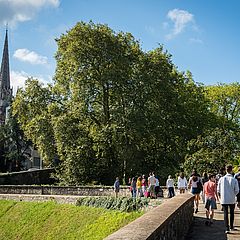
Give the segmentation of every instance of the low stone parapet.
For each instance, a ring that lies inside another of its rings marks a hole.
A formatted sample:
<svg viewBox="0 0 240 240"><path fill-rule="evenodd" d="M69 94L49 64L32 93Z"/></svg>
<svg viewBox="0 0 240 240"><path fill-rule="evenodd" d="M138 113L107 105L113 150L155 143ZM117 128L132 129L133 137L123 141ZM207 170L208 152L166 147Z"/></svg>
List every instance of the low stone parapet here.
<svg viewBox="0 0 240 240"><path fill-rule="evenodd" d="M0 200L10 200L17 201L36 202L42 202L53 201L60 204L72 204L76 205L77 201L79 198L79 196L73 196L55 195L42 195L24 194L0 194Z"/></svg>
<svg viewBox="0 0 240 240"><path fill-rule="evenodd" d="M182 240L187 233L191 225L193 220L193 216L194 196L190 194L180 194L175 197L168 200L162 203L161 205L146 213L142 216L109 236L104 240Z"/></svg>
<svg viewBox="0 0 240 240"><path fill-rule="evenodd" d="M89 196L114 196L115 194L113 190L113 187L109 186L42 186L22 185L0 185L0 194L27 194L48 195L68 195ZM121 186L119 194L119 196L131 196L131 192L127 186ZM166 188L163 188L164 192L166 191ZM163 195L167 196L167 192Z"/></svg>

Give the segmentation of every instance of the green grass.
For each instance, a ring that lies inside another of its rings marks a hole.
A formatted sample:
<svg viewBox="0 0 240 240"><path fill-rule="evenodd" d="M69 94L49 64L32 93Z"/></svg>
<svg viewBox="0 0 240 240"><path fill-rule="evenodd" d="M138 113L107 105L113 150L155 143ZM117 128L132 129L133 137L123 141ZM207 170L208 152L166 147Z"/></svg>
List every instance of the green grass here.
<svg viewBox="0 0 240 240"><path fill-rule="evenodd" d="M0 240L43 240L54 239L59 240L64 239L68 240L72 239L87 240L96 240L104 238L143 214L140 212L133 212L129 213L82 206L78 207L73 205L63 204L57 204L53 202L38 203L32 202L19 202L0 200Z"/></svg>

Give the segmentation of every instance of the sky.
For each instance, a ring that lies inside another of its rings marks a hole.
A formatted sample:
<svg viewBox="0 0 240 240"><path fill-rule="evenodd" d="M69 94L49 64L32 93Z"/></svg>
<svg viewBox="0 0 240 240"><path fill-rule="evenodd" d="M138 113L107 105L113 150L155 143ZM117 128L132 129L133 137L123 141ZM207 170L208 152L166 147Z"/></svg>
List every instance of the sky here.
<svg viewBox="0 0 240 240"><path fill-rule="evenodd" d="M172 61L179 71L184 72L188 70L192 73L194 81L208 85L237 82L240 80L240 35L239 31L240 19L240 0L234 0L127 0L0 0L0 58L2 55L6 26L8 24L9 51L11 75L11 84L15 92L18 87L24 87L25 80L29 77L34 77L45 83L52 83L56 65L54 56L57 50L56 39L73 27L80 21L106 24L116 32L122 31L132 33L135 38L140 41L143 51L153 50L161 44L167 52L172 55Z"/></svg>

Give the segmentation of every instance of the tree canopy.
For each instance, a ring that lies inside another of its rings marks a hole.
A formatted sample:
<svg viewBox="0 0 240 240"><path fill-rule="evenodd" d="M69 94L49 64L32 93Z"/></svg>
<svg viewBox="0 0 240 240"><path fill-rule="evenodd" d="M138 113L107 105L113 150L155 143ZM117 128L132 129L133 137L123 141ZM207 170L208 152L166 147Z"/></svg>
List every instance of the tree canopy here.
<svg viewBox="0 0 240 240"><path fill-rule="evenodd" d="M57 177L62 182L69 184L77 184L93 182L108 184L117 176L123 179L139 174L155 171L163 177L179 168L183 164L185 155L189 152L189 141L196 139L210 129L216 126L217 118L209 99L206 95L206 89L200 84L195 83L190 72L179 72L176 66L172 63L171 56L161 45L155 49L146 52L142 50L139 42L129 33L115 32L106 25L80 22L71 29L57 39L58 49L56 53L57 65L53 85L43 86L35 79L28 79L25 89L19 90L13 104L13 113L18 115L18 120L25 134L37 147L45 161L49 163L57 155L60 160Z"/></svg>

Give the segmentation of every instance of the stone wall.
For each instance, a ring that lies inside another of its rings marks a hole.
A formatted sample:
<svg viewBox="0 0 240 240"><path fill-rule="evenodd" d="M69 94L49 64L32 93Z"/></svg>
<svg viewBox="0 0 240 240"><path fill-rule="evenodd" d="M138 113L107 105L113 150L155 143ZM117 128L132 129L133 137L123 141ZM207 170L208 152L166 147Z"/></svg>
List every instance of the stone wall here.
<svg viewBox="0 0 240 240"><path fill-rule="evenodd" d="M41 195L23 194L0 194L0 200L10 200L17 201L36 202L42 202L53 201L60 204L72 204L76 205L77 201L80 197L78 196L71 196L53 195Z"/></svg>
<svg viewBox="0 0 240 240"><path fill-rule="evenodd" d="M88 196L114 196L114 194L113 187L109 186L67 186L69 187L63 186L41 186L21 185L0 185L0 194L26 194L47 195L67 195ZM119 196L131 196L131 194L128 187L123 185L120 189ZM164 193L165 196L167 196L167 193ZM166 191L166 188L164 188L164 191Z"/></svg>
<svg viewBox="0 0 240 240"><path fill-rule="evenodd" d="M158 207L147 213L142 216L116 232L104 239L106 240L182 240L186 235L192 223L193 219L193 206L194 196L190 194L180 194L175 197L168 200L164 202Z"/></svg>
<svg viewBox="0 0 240 240"><path fill-rule="evenodd" d="M3 185L30 185L37 184L35 185L46 184L54 184L55 180L52 178L51 179L51 175L54 171L54 169L53 168L49 168L47 169L43 169L27 171L16 172L8 173L4 173L0 174L0 184Z"/></svg>
<svg viewBox="0 0 240 240"><path fill-rule="evenodd" d="M0 185L0 194L26 194L47 195L66 195L87 196L110 196L114 195L113 187L107 186L67 186L69 187L61 186L40 186L20 185ZM130 192L128 188L126 187L121 187L119 195L124 196L130 196Z"/></svg>

